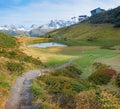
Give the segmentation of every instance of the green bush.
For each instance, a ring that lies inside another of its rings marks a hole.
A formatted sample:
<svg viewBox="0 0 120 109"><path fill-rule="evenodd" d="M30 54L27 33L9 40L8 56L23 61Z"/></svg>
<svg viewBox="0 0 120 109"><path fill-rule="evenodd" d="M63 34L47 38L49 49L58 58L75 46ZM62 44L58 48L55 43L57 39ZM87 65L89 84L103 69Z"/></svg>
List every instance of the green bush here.
<svg viewBox="0 0 120 109"><path fill-rule="evenodd" d="M120 73L119 73L116 78L116 83L119 88L120 86Z"/></svg>
<svg viewBox="0 0 120 109"><path fill-rule="evenodd" d="M18 60L31 63L36 65L39 66L43 65L43 64L40 60L33 58L31 57L33 56L28 56L24 54L23 54L21 58Z"/></svg>
<svg viewBox="0 0 120 109"><path fill-rule="evenodd" d="M120 27L120 18L118 22L115 22L114 27Z"/></svg>
<svg viewBox="0 0 120 109"><path fill-rule="evenodd" d="M100 85L105 84L107 84L109 81L110 83L110 81L115 74L116 76L116 71L107 67L106 65L103 65L99 66L99 67L88 79L96 84Z"/></svg>
<svg viewBox="0 0 120 109"><path fill-rule="evenodd" d="M52 73L52 75L57 76L64 76L72 78L76 78L77 79L81 77L79 76L83 73L82 72L76 65L72 64L64 68L62 68L60 69L55 71L55 72Z"/></svg>
<svg viewBox="0 0 120 109"><path fill-rule="evenodd" d="M55 103L59 103L60 107L63 108L69 109L73 109L75 108L75 104L76 100L75 102L76 96L77 94L84 90L87 90L88 88L76 79L71 78L63 76L59 76L61 75L57 76L44 76L40 78L37 79L40 80L46 84L47 89L52 96L52 99Z"/></svg>
<svg viewBox="0 0 120 109"><path fill-rule="evenodd" d="M12 72L14 71L15 72L19 72L19 73L24 71L24 67L23 63L13 62L7 62L7 69Z"/></svg>

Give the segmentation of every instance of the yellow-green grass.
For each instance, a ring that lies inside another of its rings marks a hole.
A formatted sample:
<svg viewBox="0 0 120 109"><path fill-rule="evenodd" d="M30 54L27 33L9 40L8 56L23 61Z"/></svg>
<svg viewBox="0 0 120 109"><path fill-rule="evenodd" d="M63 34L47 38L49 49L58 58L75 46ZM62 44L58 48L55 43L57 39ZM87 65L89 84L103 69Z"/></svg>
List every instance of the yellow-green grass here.
<svg viewBox="0 0 120 109"><path fill-rule="evenodd" d="M7 70L5 62L9 60L5 58L1 58L0 56L0 109L4 109L5 104L11 88L11 85L14 83L16 76L11 74L10 76L9 73L11 72L7 71Z"/></svg>
<svg viewBox="0 0 120 109"><path fill-rule="evenodd" d="M56 47L40 48L35 47L27 48L25 51L25 53L36 58L38 58L43 61L47 68L48 67L54 67L62 64L66 62L72 58L76 58L76 57L80 56L81 52L84 51L96 49L100 48L96 46L91 47L87 46L80 46L82 47L78 46L75 46L71 47L73 46L69 46L67 47Z"/></svg>
<svg viewBox="0 0 120 109"><path fill-rule="evenodd" d="M49 58L54 58L58 57L59 58L60 56L61 60L63 56L64 60L66 57L72 58L70 57L77 56L83 51L85 51L99 48L99 46L75 46L59 47L51 47L45 48L29 47L28 49L27 45L21 45L20 47L22 50L23 51L30 56L32 56L36 58L39 58L44 62L48 60L52 60ZM35 43L36 41L36 43L40 43L44 42L42 41L47 39L46 38L28 38L24 41L22 42L29 45L28 42L30 41ZM34 41L35 39L35 42Z"/></svg>
<svg viewBox="0 0 120 109"><path fill-rule="evenodd" d="M41 38L36 37L32 38L27 38L26 42L25 40L24 40L27 45L32 44L45 42L48 42L52 39L45 38Z"/></svg>
<svg viewBox="0 0 120 109"><path fill-rule="evenodd" d="M99 62L110 66L114 69L116 69L118 72L119 74L120 70L120 54L117 54L115 55L110 58L104 58L106 57L99 58L96 60L95 61L95 62Z"/></svg>
<svg viewBox="0 0 120 109"><path fill-rule="evenodd" d="M43 49L37 48L29 48L31 49L35 52L33 53L40 54L36 56L43 58L44 59L46 60L43 61L47 68L48 67L54 67L62 64L66 62L70 59L72 58L76 60L74 60L75 65L76 63L82 71L84 73L81 76L81 77L86 78L91 74L93 73L92 64L97 61L95 60L100 60L109 59L113 57L117 57L115 56L119 53L117 52L112 50L108 50L100 49L92 47L87 49L87 47L84 47L84 49L81 50L81 47L79 46L75 47L67 47L63 48L62 46L62 48L58 47L57 49L57 47L53 48L55 47ZM106 62L105 64L107 64ZM84 50L85 49L85 52ZM112 67L112 64L111 65Z"/></svg>
<svg viewBox="0 0 120 109"><path fill-rule="evenodd" d="M15 81L17 77L21 75L21 74L30 70L36 69L40 68L41 65L36 65L32 63L26 62L22 62L24 63L19 62L19 60L6 58L7 57L0 57L0 109L4 109L5 104L8 97L10 93L11 88ZM16 63L20 63L20 65L25 69L21 71L18 66L18 68L17 69ZM8 65L9 65L9 69L8 70ZM11 68L13 71L10 71ZM7 64L8 63L9 61L9 64ZM12 67L11 65L12 62Z"/></svg>
<svg viewBox="0 0 120 109"><path fill-rule="evenodd" d="M14 37L11 36L0 32L0 49L5 48L12 48L16 46L17 44L17 43Z"/></svg>
<svg viewBox="0 0 120 109"><path fill-rule="evenodd" d="M116 56L113 54L117 54L117 52L112 50L99 49L101 48L98 46L69 46L67 47L56 47L40 48L27 48L25 52L29 55L30 55L36 58L40 58L44 63L46 66L47 67L54 67L64 63L68 61L69 59L74 58L75 58L75 62L73 62L79 66L79 67L83 72L82 76L83 78L87 78L92 72L93 74L92 64L97 60L109 59L110 58L113 56ZM39 39L40 41L40 38L36 38ZM31 39L34 40L34 38Z"/></svg>
<svg viewBox="0 0 120 109"><path fill-rule="evenodd" d="M21 74L25 72L33 69L37 69L43 67L42 63L38 60L34 59L33 58L28 56L18 49L19 47L19 43L16 41L17 37L16 39L13 37L9 35L3 34L5 33L0 33L0 109L4 109L5 108L5 104L10 92L11 88L15 81L17 77L21 75ZM39 66L38 64L39 62Z"/></svg>
<svg viewBox="0 0 120 109"><path fill-rule="evenodd" d="M108 59L115 56L117 53L117 52L111 50L97 49L96 50L92 50L81 52L80 56L81 57L77 59L73 62L76 64L77 64L82 71L83 72L81 76L82 78L86 78L91 75L94 71L93 67L92 69L92 64L96 61L94 60L106 58L107 59L108 57Z"/></svg>
<svg viewBox="0 0 120 109"><path fill-rule="evenodd" d="M88 45L92 46L94 45L107 46L111 46L120 45L120 28L113 28L113 25L111 24L96 24L84 23L80 23L69 27L67 27L53 31L54 32L47 33L49 34L55 39L53 40L60 42L65 43L72 46L75 45Z"/></svg>
<svg viewBox="0 0 120 109"><path fill-rule="evenodd" d="M73 65L75 64L82 72L82 74L80 76L79 81L83 81L81 80L87 81L86 79L93 73L94 73L93 63L97 62L101 62L101 60L103 60L102 64L107 64L108 66L107 60L113 59L111 61L112 63L112 61L116 63L116 62L118 63L113 65L117 66L115 65L120 64L120 61L118 61L119 57L119 48L116 50L101 49L100 46L69 46L67 47L57 47L39 48L35 47L31 48L23 47L25 51L23 51L27 54L36 58L38 58L43 61L47 68L48 67L54 67L62 64L66 62L70 59L72 58L75 59L73 63ZM36 97L35 102L42 102L43 106L44 107L49 109L50 105L49 104L51 104L53 107L58 108L58 103L56 106L51 100L51 94L47 91L53 89L57 90L53 87L47 87L45 83L42 82L43 79L44 81L44 76L42 77L40 77L33 81L32 87L31 88L34 93L35 93ZM58 76L57 78L56 76L56 81L52 78L51 80L55 82L56 83L58 82L58 78L60 78L60 76ZM107 87L113 87L110 82L110 85ZM104 87L103 85L104 89L108 89L105 85ZM55 85L55 87L59 87L59 85ZM116 86L114 88L116 91ZM113 67L111 63L110 66L112 66ZM49 79L49 75L47 75ZM36 42L39 43L39 42L40 41ZM67 80L66 77L65 80ZM68 90L70 90L69 87ZM68 93L67 90L66 93ZM47 101L50 101L50 103L49 102ZM105 63L104 61L105 59ZM116 71L116 68L115 69ZM58 72L59 74L59 71ZM63 80L63 77L62 78Z"/></svg>

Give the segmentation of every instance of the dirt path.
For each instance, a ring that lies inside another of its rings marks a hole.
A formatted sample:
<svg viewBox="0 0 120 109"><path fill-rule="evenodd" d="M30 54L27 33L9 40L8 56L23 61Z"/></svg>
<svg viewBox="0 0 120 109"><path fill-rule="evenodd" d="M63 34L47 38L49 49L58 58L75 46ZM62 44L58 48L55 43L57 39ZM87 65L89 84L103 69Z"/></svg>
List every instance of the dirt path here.
<svg viewBox="0 0 120 109"><path fill-rule="evenodd" d="M50 70L56 70L67 66L72 63L73 60L69 60L68 62L55 68L45 69L37 70L33 70L25 73L20 77L16 80L16 82L12 88L10 96L6 104L5 109L33 109L32 104L33 94L31 92L30 87L32 83L32 80L36 78L38 76L39 76L43 75L45 71Z"/></svg>

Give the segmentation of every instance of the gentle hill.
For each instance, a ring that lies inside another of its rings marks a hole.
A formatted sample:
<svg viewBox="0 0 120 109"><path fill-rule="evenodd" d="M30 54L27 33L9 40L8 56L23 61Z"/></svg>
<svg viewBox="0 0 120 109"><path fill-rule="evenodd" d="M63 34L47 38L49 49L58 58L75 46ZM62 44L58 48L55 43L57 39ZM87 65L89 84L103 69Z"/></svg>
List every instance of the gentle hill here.
<svg viewBox="0 0 120 109"><path fill-rule="evenodd" d="M111 24L92 24L84 22L85 23L81 23L71 26L72 27L67 27L51 32L50 33L46 35L46 37L48 36L53 37L54 42L55 41L64 43L70 45L92 45L109 46L120 45L120 28L113 28L113 25Z"/></svg>
<svg viewBox="0 0 120 109"><path fill-rule="evenodd" d="M120 17L120 7L117 7L117 8L103 12L96 14L92 16L86 21L79 23L78 24L67 27L62 28L49 33L44 36L45 37L51 38L52 37L54 41L65 43L69 45L94 45L105 46L109 46L120 45L120 28L113 28L116 27L114 26L119 27Z"/></svg>

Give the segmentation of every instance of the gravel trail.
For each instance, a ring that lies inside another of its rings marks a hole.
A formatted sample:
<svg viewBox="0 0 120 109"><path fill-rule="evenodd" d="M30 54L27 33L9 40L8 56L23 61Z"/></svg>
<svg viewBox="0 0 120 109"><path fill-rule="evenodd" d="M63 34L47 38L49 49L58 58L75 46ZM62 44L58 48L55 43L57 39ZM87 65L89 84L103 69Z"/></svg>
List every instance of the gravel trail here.
<svg viewBox="0 0 120 109"><path fill-rule="evenodd" d="M32 93L31 92L30 87L32 83L32 80L36 78L38 76L39 76L43 75L45 71L50 70L56 70L67 66L72 63L73 60L69 60L68 62L64 64L54 68L42 69L38 70L34 70L24 73L20 78L19 76L12 88L11 93L6 104L5 109L33 109L32 104L33 97L34 97Z"/></svg>

